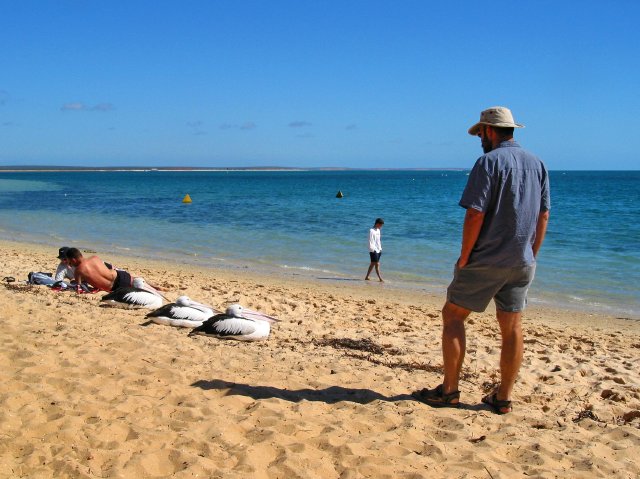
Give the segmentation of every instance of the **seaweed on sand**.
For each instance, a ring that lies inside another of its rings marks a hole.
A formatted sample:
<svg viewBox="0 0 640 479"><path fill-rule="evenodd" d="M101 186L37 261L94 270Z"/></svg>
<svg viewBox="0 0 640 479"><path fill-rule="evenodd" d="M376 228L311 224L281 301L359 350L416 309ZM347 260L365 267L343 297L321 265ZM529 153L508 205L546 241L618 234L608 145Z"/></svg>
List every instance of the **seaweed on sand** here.
<svg viewBox="0 0 640 479"><path fill-rule="evenodd" d="M331 347L342 350L345 356L367 361L373 364L379 365L393 369L401 369L409 372L418 370L432 372L442 376L443 373L443 367L438 365L433 365L429 362L409 361L405 361L398 359L386 359L384 355L398 355L403 354L401 350L390 345L380 345L369 339L333 338L325 338L323 339L315 339L311 342L316 346ZM461 378L465 380L470 380L474 375L470 373L463 373Z"/></svg>

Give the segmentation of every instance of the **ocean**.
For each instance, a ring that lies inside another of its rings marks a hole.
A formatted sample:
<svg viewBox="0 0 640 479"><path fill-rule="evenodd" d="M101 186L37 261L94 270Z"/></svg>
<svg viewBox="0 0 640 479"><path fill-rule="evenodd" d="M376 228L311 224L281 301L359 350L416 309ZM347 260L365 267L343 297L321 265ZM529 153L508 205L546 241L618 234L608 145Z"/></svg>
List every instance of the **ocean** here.
<svg viewBox="0 0 640 479"><path fill-rule="evenodd" d="M60 245L94 249L107 261L110 253L169 259L198 265L231 268L243 268L328 281L362 281L368 265L367 235L376 217L383 217L381 268L388 286L433 292L443 296L459 253L464 210L457 205L469 171L353 171L157 171L91 171L0 172L0 239L35 242L52 246L52 270L56 267L55 254ZM602 312L636 319L640 318L640 171L551 171L552 210L547 236L538 259L537 277L530 291L530 303ZM193 199L191 204L181 203L187 193ZM343 191L344 198L336 198L337 191Z"/></svg>

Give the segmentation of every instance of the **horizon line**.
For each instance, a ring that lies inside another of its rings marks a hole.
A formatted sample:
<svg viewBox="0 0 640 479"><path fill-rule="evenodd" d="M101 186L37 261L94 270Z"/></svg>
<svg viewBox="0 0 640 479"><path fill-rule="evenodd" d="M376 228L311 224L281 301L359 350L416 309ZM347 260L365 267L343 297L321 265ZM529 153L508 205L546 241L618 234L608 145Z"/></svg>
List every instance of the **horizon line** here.
<svg viewBox="0 0 640 479"><path fill-rule="evenodd" d="M373 168L351 167L333 167L329 166L317 167L261 166L232 166L224 167L218 166L212 167L204 166L75 166L53 165L8 165L4 166L0 165L0 171L404 171L426 171L430 170L439 171L461 171L471 169L462 167L431 167L427 168L415 167L401 168L381 167Z"/></svg>
<svg viewBox="0 0 640 479"><path fill-rule="evenodd" d="M152 171L200 171L204 172L241 171L269 171L273 172L282 171L297 171L301 172L308 171L470 171L472 167L408 167L404 168L382 167L334 167L330 166L312 167L266 166L229 166L225 167L219 166L214 167L204 166L76 166L54 165L0 165L0 172L20 172L29 171L33 172L62 171L78 172L87 171L139 171L143 172ZM552 169L548 171L613 171L617 172L634 171L640 171L640 169Z"/></svg>

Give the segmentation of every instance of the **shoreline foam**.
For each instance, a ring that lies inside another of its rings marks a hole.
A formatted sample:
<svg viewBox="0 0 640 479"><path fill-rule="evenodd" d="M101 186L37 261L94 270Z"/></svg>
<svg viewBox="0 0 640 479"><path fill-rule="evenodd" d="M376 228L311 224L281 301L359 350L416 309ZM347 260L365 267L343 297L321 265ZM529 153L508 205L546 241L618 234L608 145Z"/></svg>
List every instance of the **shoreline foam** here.
<svg viewBox="0 0 640 479"><path fill-rule="evenodd" d="M68 243L72 246L93 251L103 251L99 255L116 256L121 255L125 258L163 263L167 263L177 268L187 264L193 267L214 271L219 270L242 272L248 270L270 278L296 279L312 283L337 285L347 283L354 287L370 287L361 278L345 273L304 266L266 263L257 260L219 257L204 257L185 253L164 251L160 254L136 249L88 243L81 245L61 239L49 238L37 240L30 235L20 233L21 239L9 239L0 237L0 243L5 242L29 245L57 250L60 244ZM589 315L600 315L640 321L640 317L635 310L620 307L616 308L610 304L603 304L573 300L564 296L556 297L546 294L537 287L540 283L540 279L536 278L529 292L529 306ZM431 282L425 281L387 278L384 288L413 295L424 294L433 298L437 302L444 302L447 283L438 283L435 279ZM363 268L363 273L366 268L366 263ZM13 232L14 236L19 233Z"/></svg>

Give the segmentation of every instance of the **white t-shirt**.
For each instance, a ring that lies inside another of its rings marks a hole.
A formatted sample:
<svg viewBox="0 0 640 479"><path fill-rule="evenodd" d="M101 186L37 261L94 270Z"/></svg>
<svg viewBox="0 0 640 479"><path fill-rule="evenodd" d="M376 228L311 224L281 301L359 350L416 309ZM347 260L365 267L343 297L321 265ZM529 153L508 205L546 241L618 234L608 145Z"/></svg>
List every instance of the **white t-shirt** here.
<svg viewBox="0 0 640 479"><path fill-rule="evenodd" d="M382 251L380 235L380 229L374 228L369 229L369 252L374 252L379 253Z"/></svg>
<svg viewBox="0 0 640 479"><path fill-rule="evenodd" d="M75 276L75 268L66 264L61 262L58 266L56 272L54 276L54 281L63 281L67 278L73 280Z"/></svg>

